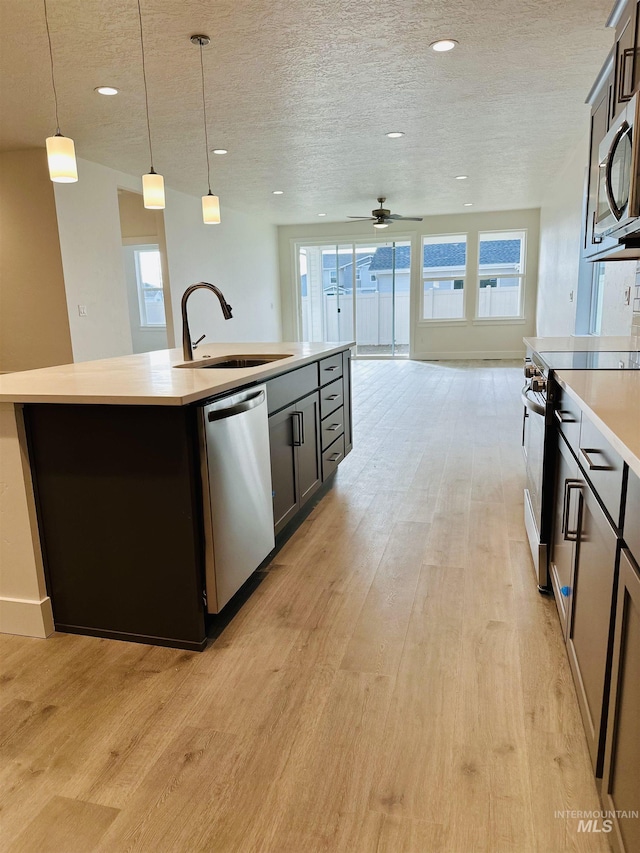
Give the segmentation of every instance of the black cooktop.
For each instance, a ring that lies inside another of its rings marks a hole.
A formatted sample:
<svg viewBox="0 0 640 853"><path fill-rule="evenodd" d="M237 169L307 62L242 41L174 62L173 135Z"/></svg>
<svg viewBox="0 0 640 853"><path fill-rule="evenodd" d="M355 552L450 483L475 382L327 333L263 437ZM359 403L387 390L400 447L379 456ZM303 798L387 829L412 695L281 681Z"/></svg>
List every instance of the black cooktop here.
<svg viewBox="0 0 640 853"><path fill-rule="evenodd" d="M640 369L640 354L636 351L583 351L569 352L543 351L538 354L548 369L557 370L567 369L594 370Z"/></svg>

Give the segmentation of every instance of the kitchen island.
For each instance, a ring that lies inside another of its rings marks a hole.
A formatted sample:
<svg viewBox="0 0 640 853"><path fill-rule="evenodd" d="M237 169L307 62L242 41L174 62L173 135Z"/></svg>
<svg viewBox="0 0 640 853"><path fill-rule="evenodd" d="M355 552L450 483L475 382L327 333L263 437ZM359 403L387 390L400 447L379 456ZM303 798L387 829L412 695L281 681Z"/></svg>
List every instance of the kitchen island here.
<svg viewBox="0 0 640 853"><path fill-rule="evenodd" d="M305 502L331 480L337 465L351 447L349 342L334 344L288 343L223 344L200 346L192 366L185 366L181 350L166 350L0 376L2 470L0 568L0 631L45 637L56 628L196 649L206 645L202 491L198 423L203 404L228 393L266 382L270 432L280 445L275 481L280 483L274 502L289 500L285 486L296 489L294 505L275 533L292 523ZM295 404L302 399L313 402L314 429L305 443L310 451L304 460L299 447L288 461L282 447L299 419ZM240 355L264 356L266 363L255 367L229 368L197 366ZM315 478L300 496L301 479L315 459ZM72 599L91 574L95 582L85 584L79 611ZM292 466L289 478L278 469L289 462Z"/></svg>

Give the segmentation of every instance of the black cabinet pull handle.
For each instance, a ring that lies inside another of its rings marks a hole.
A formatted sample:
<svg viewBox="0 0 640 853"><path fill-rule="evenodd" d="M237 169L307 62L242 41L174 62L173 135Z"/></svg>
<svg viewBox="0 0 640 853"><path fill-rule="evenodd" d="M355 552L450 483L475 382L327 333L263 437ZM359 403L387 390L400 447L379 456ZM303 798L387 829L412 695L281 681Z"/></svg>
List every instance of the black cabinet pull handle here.
<svg viewBox="0 0 640 853"><path fill-rule="evenodd" d="M336 452L329 457L327 461L331 462L335 462L340 458L342 454L340 452Z"/></svg>
<svg viewBox="0 0 640 853"><path fill-rule="evenodd" d="M569 518L571 498L571 494L572 490L581 489L583 483L579 480L567 479L565 482L565 497L563 515L563 523L562 527L563 537L564 541L577 541L579 533L580 519L579 513L577 523L575 530L569 530Z"/></svg>
<svg viewBox="0 0 640 853"><path fill-rule="evenodd" d="M338 394L334 394L324 398L328 401L333 401L339 398L340 395Z"/></svg>
<svg viewBox="0 0 640 853"><path fill-rule="evenodd" d="M580 448L580 452L585 459L587 463L589 470L598 471L611 471L616 469L612 466L607 464L597 464L590 458L590 454L599 454L604 457L606 462L606 457L604 452L596 448Z"/></svg>
<svg viewBox="0 0 640 853"><path fill-rule="evenodd" d="M561 410L556 410L554 414L556 419L560 424L573 423L577 423L577 420L573 417L572 417L570 412L565 411Z"/></svg>
<svg viewBox="0 0 640 853"><path fill-rule="evenodd" d="M298 412L293 412L292 415L293 442L293 446L299 446L303 443L302 436L302 431L301 414Z"/></svg>
<svg viewBox="0 0 640 853"><path fill-rule="evenodd" d="M326 427L326 430L329 431L336 431L340 426L339 422L335 424L331 424L333 425Z"/></svg>
<svg viewBox="0 0 640 853"><path fill-rule="evenodd" d="M323 368L327 371L333 372L334 371L338 369L338 366L336 365L332 366L329 366L325 368Z"/></svg>

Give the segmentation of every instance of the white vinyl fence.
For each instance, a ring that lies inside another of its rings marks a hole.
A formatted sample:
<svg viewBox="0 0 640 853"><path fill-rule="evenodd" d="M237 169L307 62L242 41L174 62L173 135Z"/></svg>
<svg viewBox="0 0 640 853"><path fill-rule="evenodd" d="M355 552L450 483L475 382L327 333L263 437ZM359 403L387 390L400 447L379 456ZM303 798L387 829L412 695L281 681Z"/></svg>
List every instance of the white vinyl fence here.
<svg viewBox="0 0 640 853"><path fill-rule="evenodd" d="M520 310L520 286L512 286L479 288L478 317L508 317L519 316ZM464 290L429 289L424 291L423 314L424 319L456 319L464 317Z"/></svg>
<svg viewBox="0 0 640 853"><path fill-rule="evenodd" d="M302 297L302 324L303 340L315 340L311 335L312 331L326 341L349 340L353 338L353 301L351 293L339 296L323 295L321 300ZM391 293L357 293L357 325L355 338L359 345L390 345L393 340L392 330L393 320L393 298ZM409 292L396 295L395 323L396 327L395 343L409 345Z"/></svg>

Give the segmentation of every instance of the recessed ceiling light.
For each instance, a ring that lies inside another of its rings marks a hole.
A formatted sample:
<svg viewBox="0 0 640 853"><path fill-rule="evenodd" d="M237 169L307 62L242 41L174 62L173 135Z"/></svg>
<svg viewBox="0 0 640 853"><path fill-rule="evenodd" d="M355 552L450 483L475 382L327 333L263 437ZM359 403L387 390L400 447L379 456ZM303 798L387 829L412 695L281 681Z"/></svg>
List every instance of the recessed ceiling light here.
<svg viewBox="0 0 640 853"><path fill-rule="evenodd" d="M324 213L318 213L317 215L320 217L324 217L328 214Z"/></svg>
<svg viewBox="0 0 640 853"><path fill-rule="evenodd" d="M223 155L228 153L227 149L220 148L218 149L213 149L213 153L217 155Z"/></svg>
<svg viewBox="0 0 640 853"><path fill-rule="evenodd" d="M404 136L404 132L396 131L392 132L389 132L385 135L389 138L395 139L396 138L400 138Z"/></svg>
<svg viewBox="0 0 640 853"><path fill-rule="evenodd" d="M274 190L272 194L277 195L282 195L283 193L283 191L279 190L275 191Z"/></svg>
<svg viewBox="0 0 640 853"><path fill-rule="evenodd" d="M451 50L455 48L458 43L456 40L450 39L440 39L430 44L430 46L434 51L439 52L446 52Z"/></svg>
<svg viewBox="0 0 640 853"><path fill-rule="evenodd" d="M464 205L462 206L468 207L473 206L473 203L464 203Z"/></svg>
<svg viewBox="0 0 640 853"><path fill-rule="evenodd" d="M117 88L109 86L101 86L97 87L93 90L102 95L111 96L116 95L120 92Z"/></svg>
<svg viewBox="0 0 640 853"><path fill-rule="evenodd" d="M459 175L454 179L459 180L463 180L468 179L468 176L466 175Z"/></svg>

